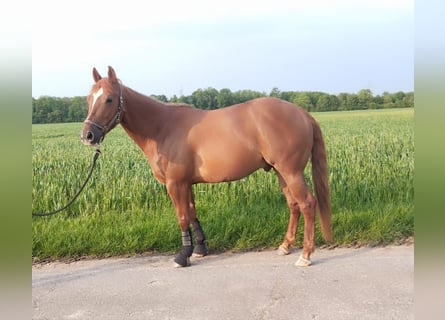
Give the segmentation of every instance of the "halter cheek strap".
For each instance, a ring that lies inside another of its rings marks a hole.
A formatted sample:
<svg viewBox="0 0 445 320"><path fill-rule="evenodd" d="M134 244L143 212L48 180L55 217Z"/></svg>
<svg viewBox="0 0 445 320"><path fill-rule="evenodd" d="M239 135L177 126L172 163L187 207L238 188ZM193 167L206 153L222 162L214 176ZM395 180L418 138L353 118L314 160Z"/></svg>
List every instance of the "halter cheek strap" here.
<svg viewBox="0 0 445 320"><path fill-rule="evenodd" d="M119 102L116 113L110 121L106 125L102 125L87 118L83 123L87 123L91 124L101 130L104 134L108 132L112 127L120 123L121 121L121 116L123 109L123 100L122 89L122 85L120 82L120 91Z"/></svg>

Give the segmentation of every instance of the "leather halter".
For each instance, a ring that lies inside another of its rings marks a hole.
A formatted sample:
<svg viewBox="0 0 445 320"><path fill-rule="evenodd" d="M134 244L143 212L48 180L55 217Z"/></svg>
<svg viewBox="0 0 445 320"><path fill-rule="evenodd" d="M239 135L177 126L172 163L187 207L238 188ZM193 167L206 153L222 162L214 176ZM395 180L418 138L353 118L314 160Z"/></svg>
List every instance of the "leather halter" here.
<svg viewBox="0 0 445 320"><path fill-rule="evenodd" d="M120 88L119 102L116 113L113 117L106 125L102 125L87 118L84 122L84 123L88 123L96 127L103 132L103 136L104 135L114 126L120 123L121 121L121 116L123 109L123 101L122 88L122 84L119 80Z"/></svg>

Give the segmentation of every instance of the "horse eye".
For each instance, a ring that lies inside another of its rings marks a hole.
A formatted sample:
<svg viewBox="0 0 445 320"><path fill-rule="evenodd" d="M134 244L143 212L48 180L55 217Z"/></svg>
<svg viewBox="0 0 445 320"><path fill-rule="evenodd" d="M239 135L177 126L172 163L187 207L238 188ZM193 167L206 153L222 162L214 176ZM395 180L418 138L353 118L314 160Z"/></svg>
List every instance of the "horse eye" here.
<svg viewBox="0 0 445 320"><path fill-rule="evenodd" d="M107 104L111 104L113 100L111 99L113 98L107 98L106 101Z"/></svg>

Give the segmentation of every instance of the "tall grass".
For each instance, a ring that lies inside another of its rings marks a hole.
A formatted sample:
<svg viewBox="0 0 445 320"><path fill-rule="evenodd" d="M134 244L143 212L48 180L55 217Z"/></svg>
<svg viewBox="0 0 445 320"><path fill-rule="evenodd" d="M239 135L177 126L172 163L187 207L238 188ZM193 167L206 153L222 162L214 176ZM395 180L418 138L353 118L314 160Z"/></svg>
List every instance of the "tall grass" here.
<svg viewBox="0 0 445 320"><path fill-rule="evenodd" d="M413 200L414 153L413 130L413 109L385 110L324 113L314 114L323 129L328 155L333 216L333 230L335 241L339 244L382 244L412 236L414 227ZM32 218L32 257L47 259L88 255L104 256L150 252L173 252L181 245L180 234L173 207L164 187L155 181L143 154L119 126L108 134L101 148L102 152L91 180L77 201L66 211L49 218ZM207 236L210 249L218 251L230 249L241 250L277 246L283 238L288 219L288 210L274 173L260 170L238 182L195 185L195 198L199 216ZM66 124L32 125L32 212L49 211L64 205L75 192L87 174L94 150L81 144L79 139L80 123ZM323 243L317 223L316 236L317 245ZM300 226L297 241L301 244L302 230ZM310 165L305 172L310 185Z"/></svg>

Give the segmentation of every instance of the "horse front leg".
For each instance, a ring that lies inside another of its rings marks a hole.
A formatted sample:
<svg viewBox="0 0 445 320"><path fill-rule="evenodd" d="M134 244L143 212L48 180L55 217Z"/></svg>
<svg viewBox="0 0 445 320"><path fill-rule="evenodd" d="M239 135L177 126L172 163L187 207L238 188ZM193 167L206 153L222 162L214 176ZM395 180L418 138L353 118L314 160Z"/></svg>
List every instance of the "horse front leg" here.
<svg viewBox="0 0 445 320"><path fill-rule="evenodd" d="M198 257L205 257L208 253L208 248L206 242L205 236L202 228L197 216L194 199L193 189L194 188L190 187L189 194L189 218L191 222L192 227L196 242L193 253L193 256Z"/></svg>
<svg viewBox="0 0 445 320"><path fill-rule="evenodd" d="M166 183L167 190L175 208L179 225L181 230L182 242L182 249L174 259L176 267L185 267L190 265L190 257L193 252L193 246L190 228L189 209L189 192L190 186L185 184L172 181Z"/></svg>

